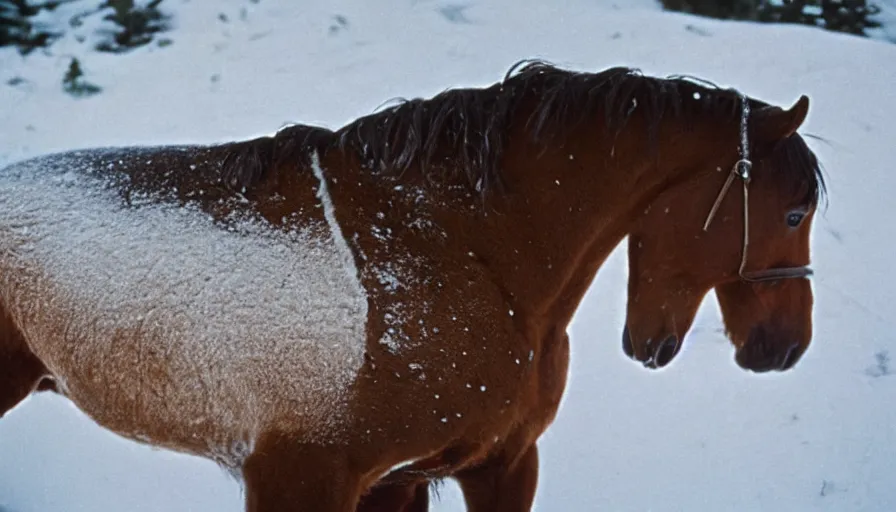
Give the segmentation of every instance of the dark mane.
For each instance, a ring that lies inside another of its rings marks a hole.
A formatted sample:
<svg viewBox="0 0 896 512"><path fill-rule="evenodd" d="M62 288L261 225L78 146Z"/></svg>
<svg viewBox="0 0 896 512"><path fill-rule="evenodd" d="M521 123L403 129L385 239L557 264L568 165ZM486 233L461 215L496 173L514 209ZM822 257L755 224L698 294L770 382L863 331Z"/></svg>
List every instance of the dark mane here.
<svg viewBox="0 0 896 512"><path fill-rule="evenodd" d="M501 81L488 87L449 89L428 99L401 100L394 106L357 119L334 132L320 127L297 125L283 129L273 137L236 144L224 164L225 181L236 187L247 187L261 179L268 168L284 159L300 158L307 150L350 149L357 152L365 166L374 171L402 174L411 167L418 167L429 181L458 178L464 179L470 187L483 194L501 186L499 164L513 117L524 100L533 99L535 104L526 122L532 138L537 141L563 136L584 120L603 110L607 130L618 135L636 108L645 112L648 146L655 149L660 123L667 117L683 117L686 121L706 116L735 121L740 117L741 94L732 89L723 89L706 80L680 75L663 78L644 76L636 68L616 67L596 73L568 71L539 60L524 60L513 65ZM809 183L811 199L818 201L825 187L817 159L798 134L779 148L774 157L778 168L799 173L796 177ZM750 98L752 110L768 105Z"/></svg>
<svg viewBox="0 0 896 512"><path fill-rule="evenodd" d="M310 150L319 148L329 143L335 135L331 130L317 126L295 124L281 129L274 135L224 145L225 155L221 170L221 179L230 190L238 192L249 188L267 178L283 164L300 162L306 166Z"/></svg>
<svg viewBox="0 0 896 512"><path fill-rule="evenodd" d="M367 166L374 170L402 173L412 166L418 166L428 178L438 177L446 171L462 172L469 185L484 194L493 187L501 185L498 167L510 122L518 106L527 95L535 95L537 102L526 123L534 140L561 136L602 108L607 128L615 134L622 130L635 108L646 109L649 147L655 147L659 124L666 117L709 115L733 120L740 111L740 94L731 89L722 89L708 81L686 76L659 78L644 76L636 68L616 67L596 73L566 71L543 61L524 60L512 66L502 81L486 88L468 88L447 90L429 99L402 100L395 106L358 119L337 131L340 148L350 147L359 153ZM788 163L810 165L804 171L816 190L821 182L816 160L803 142L785 147ZM753 109L766 104L750 99Z"/></svg>

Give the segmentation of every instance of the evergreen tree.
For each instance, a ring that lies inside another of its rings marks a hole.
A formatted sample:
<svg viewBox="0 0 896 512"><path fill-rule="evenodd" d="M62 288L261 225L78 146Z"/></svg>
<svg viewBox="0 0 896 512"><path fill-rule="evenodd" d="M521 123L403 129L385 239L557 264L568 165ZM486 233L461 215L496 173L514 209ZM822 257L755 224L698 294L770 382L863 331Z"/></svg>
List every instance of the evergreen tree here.
<svg viewBox="0 0 896 512"><path fill-rule="evenodd" d="M768 22L798 23L822 27L829 30L849 33L857 35L865 35L865 29L880 27L879 23L871 18L881 11L876 5L870 4L865 0L785 0L778 6L766 1L760 11L759 20Z"/></svg>
<svg viewBox="0 0 896 512"><path fill-rule="evenodd" d="M879 27L880 23L872 18L880 12L879 7L865 0L660 0L666 9L717 18L727 19L750 20L765 22L806 24L830 30L858 35L866 35L866 29Z"/></svg>
<svg viewBox="0 0 896 512"><path fill-rule="evenodd" d="M100 43L96 48L101 51L116 52L123 52L148 43L152 40L154 34L167 29L167 18L157 9L162 0L152 0L144 7L137 6L133 0L107 0L100 8L111 8L112 12L103 19L114 22L117 26L117 30L111 34L111 39Z"/></svg>
<svg viewBox="0 0 896 512"><path fill-rule="evenodd" d="M63 90L71 95L75 97L88 97L99 93L102 89L98 86L89 82L84 78L84 74L80 62L77 58L72 58L68 69L63 78L62 82Z"/></svg>
<svg viewBox="0 0 896 512"><path fill-rule="evenodd" d="M134 0L106 0L100 4L78 0L0 0L0 46L16 45L23 54L27 54L36 48L48 46L63 34L49 27L39 25L34 21L36 16L44 10L52 10L64 3L79 2L85 6L84 11L72 17L69 23L72 27L79 26L82 18L106 11L104 19L112 23L99 30L101 37L105 36L96 48L102 51L123 52L151 42L155 34L168 28L168 18L157 8L164 0L149 0L138 5Z"/></svg>
<svg viewBox="0 0 896 512"><path fill-rule="evenodd" d="M756 19L759 7L766 1L762 0L662 0L663 6L668 10L700 15L714 18L746 20Z"/></svg>
<svg viewBox="0 0 896 512"><path fill-rule="evenodd" d="M46 46L61 35L35 26L30 19L45 8L53 9L62 2L48 2L41 4L29 4L28 0L0 0L0 46L16 45L23 54L27 54L36 48Z"/></svg>

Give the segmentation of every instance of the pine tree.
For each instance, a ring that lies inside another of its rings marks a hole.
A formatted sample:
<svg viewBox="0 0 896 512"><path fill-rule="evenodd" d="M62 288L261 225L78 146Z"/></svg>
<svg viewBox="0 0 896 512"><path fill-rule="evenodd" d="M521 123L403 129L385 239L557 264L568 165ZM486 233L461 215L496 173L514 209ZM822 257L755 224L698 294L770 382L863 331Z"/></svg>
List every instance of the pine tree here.
<svg viewBox="0 0 896 512"><path fill-rule="evenodd" d="M40 6L29 5L28 0L0 0L0 46L17 45L21 53L26 54L36 48L47 45L59 35L40 30L33 25L29 19L40 11Z"/></svg>
<svg viewBox="0 0 896 512"><path fill-rule="evenodd" d="M112 35L111 40L101 42L96 48L101 51L116 52L123 52L148 43L152 40L154 34L167 29L167 18L157 9L162 0L152 0L144 7L137 6L133 0L107 0L100 8L111 8L112 12L103 18L114 23L119 27Z"/></svg>
<svg viewBox="0 0 896 512"><path fill-rule="evenodd" d="M865 35L865 29L876 28L881 25L871 18L880 12L879 7L864 0L784 0L781 5L774 5L768 2L763 7L760 12L759 21L773 22L796 23L818 26L829 30L849 33L857 35Z"/></svg>
<svg viewBox="0 0 896 512"><path fill-rule="evenodd" d="M80 62L77 58L72 58L68 69L62 80L63 90L71 95L75 97L88 97L99 93L102 89L98 86L89 82L84 79L84 74Z"/></svg>
<svg viewBox="0 0 896 512"><path fill-rule="evenodd" d="M764 3L764 0L660 0L665 9L715 18L726 19L751 20L756 19L759 7Z"/></svg>
<svg viewBox="0 0 896 512"><path fill-rule="evenodd" d="M661 0L665 9L722 19L751 20L774 23L793 23L810 25L833 31L843 32L859 35L866 35L866 29L879 27L880 23L872 18L880 12L879 7L865 0Z"/></svg>

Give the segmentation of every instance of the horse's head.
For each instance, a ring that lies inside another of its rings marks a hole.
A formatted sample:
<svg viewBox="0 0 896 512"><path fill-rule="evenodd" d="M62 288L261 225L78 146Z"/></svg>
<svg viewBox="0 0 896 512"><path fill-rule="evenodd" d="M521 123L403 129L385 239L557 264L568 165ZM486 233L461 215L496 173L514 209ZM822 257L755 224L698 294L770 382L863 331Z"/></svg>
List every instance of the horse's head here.
<svg viewBox="0 0 896 512"><path fill-rule="evenodd" d="M731 136L743 130L705 127L686 137L695 141L678 145L678 153L690 155L684 178L669 184L636 220L629 238L629 299L622 347L629 356L652 368L665 366L677 354L701 302L710 289L715 289L729 337L736 348L736 363L751 371L785 370L794 366L811 341L813 297L806 266L810 260L810 228L823 184L815 157L797 132L808 111L808 98L802 97L790 110L756 105L748 117L747 156Z"/></svg>

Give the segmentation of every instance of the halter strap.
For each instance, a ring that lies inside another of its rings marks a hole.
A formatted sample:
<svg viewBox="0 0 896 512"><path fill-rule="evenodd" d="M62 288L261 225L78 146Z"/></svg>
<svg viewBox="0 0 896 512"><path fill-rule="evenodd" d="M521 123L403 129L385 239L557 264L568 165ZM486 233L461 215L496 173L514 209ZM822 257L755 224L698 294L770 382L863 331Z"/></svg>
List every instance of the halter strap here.
<svg viewBox="0 0 896 512"><path fill-rule="evenodd" d="M751 180L752 162L749 157L748 129L749 104L745 95L741 93L742 109L740 132L740 143L739 147L740 159L735 163L706 218L703 229L707 231L731 185L735 177L740 178L743 184L743 199L744 203L743 214L744 233L741 260L737 275L743 280L749 282L759 282L790 278L800 278L807 277L813 274L812 270L806 266L794 267L782 267L750 272L745 271L748 256L749 240L749 184Z"/></svg>

